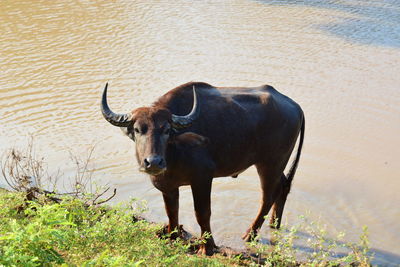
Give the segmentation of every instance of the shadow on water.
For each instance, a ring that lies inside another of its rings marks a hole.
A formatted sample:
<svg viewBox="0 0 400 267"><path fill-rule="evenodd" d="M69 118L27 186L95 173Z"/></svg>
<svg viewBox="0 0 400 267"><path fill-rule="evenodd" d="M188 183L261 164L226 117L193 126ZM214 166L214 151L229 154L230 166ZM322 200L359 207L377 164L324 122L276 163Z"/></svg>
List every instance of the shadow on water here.
<svg viewBox="0 0 400 267"><path fill-rule="evenodd" d="M372 264L380 266L399 266L400 262L400 255L396 254L390 252L375 248L370 248L369 253L372 257ZM307 244L306 240L315 240L315 236L303 231L297 231L295 240L293 247L299 254L301 260L302 254L306 259L306 255L310 255L316 250L308 244ZM330 241L332 241L336 244L333 250L334 254L332 257L337 259L342 258L349 254L351 250L347 243L336 239ZM267 238L260 238L259 242L266 245L272 245L271 240ZM328 248L328 242L324 245ZM287 230L282 230L287 233ZM329 251L333 251L330 248Z"/></svg>
<svg viewBox="0 0 400 267"><path fill-rule="evenodd" d="M277 0L273 1L261 0L255 0L267 5L282 6L303 6L324 9L329 9L343 12L345 16L334 16L335 20L340 20L331 23L312 25L316 28L334 36L350 41L368 45L373 45L396 48L400 48L400 1L395 0L381 1L334 1L312 0L295 1L289 0Z"/></svg>

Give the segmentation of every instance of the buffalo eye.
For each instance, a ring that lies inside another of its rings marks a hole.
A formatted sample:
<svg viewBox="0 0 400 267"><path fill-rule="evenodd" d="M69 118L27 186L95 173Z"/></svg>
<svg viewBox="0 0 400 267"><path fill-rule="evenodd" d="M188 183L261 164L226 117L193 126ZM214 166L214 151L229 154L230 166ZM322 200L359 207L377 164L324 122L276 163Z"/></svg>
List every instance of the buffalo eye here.
<svg viewBox="0 0 400 267"><path fill-rule="evenodd" d="M148 126L146 125L139 125L135 127L134 126L134 130L135 134L139 134L143 135L146 134L147 130L148 130Z"/></svg>

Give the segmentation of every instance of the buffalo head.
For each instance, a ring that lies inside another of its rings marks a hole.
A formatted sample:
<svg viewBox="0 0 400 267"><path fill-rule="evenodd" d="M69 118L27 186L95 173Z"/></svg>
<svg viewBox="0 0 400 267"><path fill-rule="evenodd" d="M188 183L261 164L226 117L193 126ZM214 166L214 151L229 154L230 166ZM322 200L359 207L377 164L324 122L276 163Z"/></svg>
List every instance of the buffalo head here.
<svg viewBox="0 0 400 267"><path fill-rule="evenodd" d="M191 112L185 116L181 116L173 114L167 109L156 105L151 107L141 107L136 109L129 113L123 114L114 113L109 107L107 103L107 90L108 84L106 84L103 92L101 104L101 110L104 117L112 125L120 127L123 132L136 143L136 157L140 166L140 170L152 175L157 175L163 173L167 169L166 154L167 145L180 129L189 127L198 116L199 112L195 87L193 85L193 104Z"/></svg>

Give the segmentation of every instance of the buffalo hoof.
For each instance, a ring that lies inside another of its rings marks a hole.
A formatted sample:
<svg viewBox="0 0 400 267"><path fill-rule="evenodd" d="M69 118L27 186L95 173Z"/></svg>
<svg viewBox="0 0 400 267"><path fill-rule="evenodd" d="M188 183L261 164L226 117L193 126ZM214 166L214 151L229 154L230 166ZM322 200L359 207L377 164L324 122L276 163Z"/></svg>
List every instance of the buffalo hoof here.
<svg viewBox="0 0 400 267"><path fill-rule="evenodd" d="M205 243L200 244L198 249L197 252L198 255L204 255L211 256L215 253L218 252L218 247L216 246L214 241L212 237L209 237L204 240L203 238L203 243L205 240Z"/></svg>
<svg viewBox="0 0 400 267"><path fill-rule="evenodd" d="M199 247L198 251L197 249L197 254L200 255L212 256L217 250L217 247L213 244L201 244Z"/></svg>
<svg viewBox="0 0 400 267"><path fill-rule="evenodd" d="M162 239L169 238L169 239L174 240L178 238L180 238L184 240L188 240L192 237L190 233L188 233L185 229L184 230L182 225L179 225L179 228L174 230L175 231L169 231L169 229L168 225L165 225L157 234L158 237Z"/></svg>
<svg viewBox="0 0 400 267"><path fill-rule="evenodd" d="M257 236L257 232L250 228L246 232L242 237L242 239L246 242L250 242L255 241L255 240Z"/></svg>

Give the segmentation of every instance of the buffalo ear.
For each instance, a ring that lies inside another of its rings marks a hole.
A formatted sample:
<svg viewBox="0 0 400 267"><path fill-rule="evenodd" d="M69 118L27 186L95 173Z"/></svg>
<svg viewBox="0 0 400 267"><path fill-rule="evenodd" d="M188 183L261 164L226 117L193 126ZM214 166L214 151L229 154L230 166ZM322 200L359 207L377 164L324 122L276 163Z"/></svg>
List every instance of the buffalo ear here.
<svg viewBox="0 0 400 267"><path fill-rule="evenodd" d="M134 141L135 141L133 129L134 120L133 123L130 125L126 127L119 127L120 129L123 133L123 134L127 136Z"/></svg>
<svg viewBox="0 0 400 267"><path fill-rule="evenodd" d="M135 141L134 134L130 129L127 128L129 127L120 127L120 128L124 135L128 136L128 137L134 141Z"/></svg>
<svg viewBox="0 0 400 267"><path fill-rule="evenodd" d="M198 134L191 132L185 132L185 133L175 136L173 140L174 143L180 145L191 147L204 146L208 144L209 143L209 139L208 138Z"/></svg>

